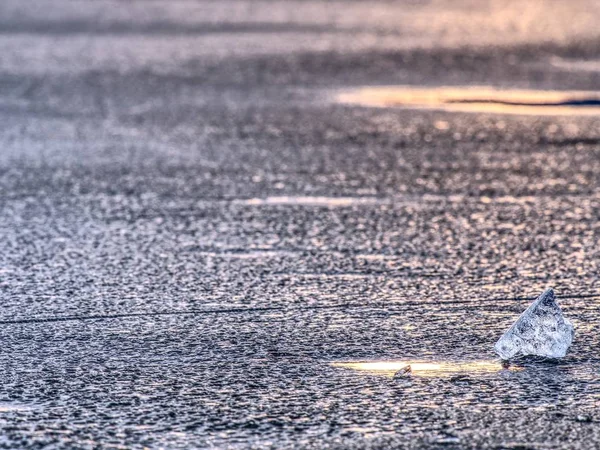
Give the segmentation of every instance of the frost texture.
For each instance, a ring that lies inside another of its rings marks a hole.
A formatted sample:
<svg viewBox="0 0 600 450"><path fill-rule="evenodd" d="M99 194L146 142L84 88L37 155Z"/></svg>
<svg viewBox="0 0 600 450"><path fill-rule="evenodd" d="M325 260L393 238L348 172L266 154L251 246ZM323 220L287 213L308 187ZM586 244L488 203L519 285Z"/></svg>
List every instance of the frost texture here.
<svg viewBox="0 0 600 450"><path fill-rule="evenodd" d="M548 289L532 303L498 341L494 347L502 359L507 360L519 356L531 355L554 358L564 357L573 340L574 332L573 325L563 315L555 299L554 290Z"/></svg>

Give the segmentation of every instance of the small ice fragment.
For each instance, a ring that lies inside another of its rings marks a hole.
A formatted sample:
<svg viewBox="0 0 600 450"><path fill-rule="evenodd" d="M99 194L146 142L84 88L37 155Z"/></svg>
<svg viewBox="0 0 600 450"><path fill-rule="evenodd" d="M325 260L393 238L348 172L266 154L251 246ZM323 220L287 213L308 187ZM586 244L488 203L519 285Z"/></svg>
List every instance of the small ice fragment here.
<svg viewBox="0 0 600 450"><path fill-rule="evenodd" d="M465 374L459 374L451 377L450 380L452 382L467 382L467 384L470 380L470 379L469 375Z"/></svg>
<svg viewBox="0 0 600 450"><path fill-rule="evenodd" d="M403 367L394 374L393 379L397 379L404 378L410 376L412 369L411 365L406 365L408 366Z"/></svg>
<svg viewBox="0 0 600 450"><path fill-rule="evenodd" d="M522 314L517 320L504 334L494 346L495 350L504 361L519 356L532 355L553 358L560 358L564 357L573 340L574 328L570 321L564 317L555 299L554 290L548 289L537 298Z"/></svg>

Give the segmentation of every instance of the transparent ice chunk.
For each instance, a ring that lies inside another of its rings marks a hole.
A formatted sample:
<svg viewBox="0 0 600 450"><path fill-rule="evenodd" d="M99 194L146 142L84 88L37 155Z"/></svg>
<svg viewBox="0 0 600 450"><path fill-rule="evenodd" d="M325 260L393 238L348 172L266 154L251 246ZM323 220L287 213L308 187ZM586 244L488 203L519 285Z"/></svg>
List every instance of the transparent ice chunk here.
<svg viewBox="0 0 600 450"><path fill-rule="evenodd" d="M564 357L573 340L574 328L570 321L564 317L555 299L554 290L548 289L537 298L522 314L518 319L504 334L494 346L495 350L504 361L519 356L532 355L553 358L560 358Z"/></svg>

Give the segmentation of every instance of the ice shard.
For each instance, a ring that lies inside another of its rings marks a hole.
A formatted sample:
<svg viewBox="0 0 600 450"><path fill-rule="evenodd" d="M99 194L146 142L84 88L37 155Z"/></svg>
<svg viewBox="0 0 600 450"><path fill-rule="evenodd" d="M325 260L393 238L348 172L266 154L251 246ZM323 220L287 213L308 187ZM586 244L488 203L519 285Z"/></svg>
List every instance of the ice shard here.
<svg viewBox="0 0 600 450"><path fill-rule="evenodd" d="M548 289L537 298L522 314L518 319L504 334L494 346L495 350L504 361L520 356L532 355L553 358L560 358L564 357L573 340L574 328L570 321L564 317L560 308L556 302L553 289Z"/></svg>

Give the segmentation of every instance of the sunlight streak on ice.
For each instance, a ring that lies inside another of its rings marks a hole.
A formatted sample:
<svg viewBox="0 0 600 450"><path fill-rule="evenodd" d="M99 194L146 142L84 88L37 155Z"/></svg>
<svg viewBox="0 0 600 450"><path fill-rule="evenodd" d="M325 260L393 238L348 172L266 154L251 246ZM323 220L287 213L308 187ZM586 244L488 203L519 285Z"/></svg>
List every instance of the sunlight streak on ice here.
<svg viewBox="0 0 600 450"><path fill-rule="evenodd" d="M433 109L457 112L468 112L537 115L595 115L600 114L600 93L593 91L554 91L532 90L508 90L485 86L418 88L408 86L383 86L361 88L339 93L336 100L341 103L378 107L405 107L421 109Z"/></svg>
<svg viewBox="0 0 600 450"><path fill-rule="evenodd" d="M334 362L330 364L334 367L345 368L365 373L393 377L396 372L410 365L411 369L411 375L421 377L449 377L462 374L481 374L498 372L506 369L499 360L461 362L405 360L400 361L352 361ZM520 370L518 367L512 366L507 370Z"/></svg>

